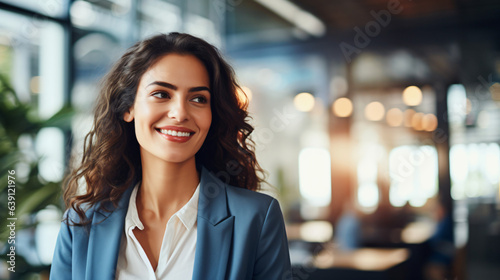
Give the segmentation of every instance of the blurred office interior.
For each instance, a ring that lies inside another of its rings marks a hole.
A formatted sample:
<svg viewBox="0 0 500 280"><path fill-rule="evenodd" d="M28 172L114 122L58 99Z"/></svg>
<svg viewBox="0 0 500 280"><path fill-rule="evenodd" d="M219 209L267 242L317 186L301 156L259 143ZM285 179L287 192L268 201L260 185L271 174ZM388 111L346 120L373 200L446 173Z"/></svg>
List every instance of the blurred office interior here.
<svg viewBox="0 0 500 280"><path fill-rule="evenodd" d="M92 107L98 91L100 79L123 52L136 41L160 32L184 32L199 36L218 47L233 66L249 104L258 159L268 176L262 190L278 199L285 217L295 279L498 279L500 272L500 14L500 1L490 0L188 0L1 0L0 5L0 66L2 109L18 106L29 109L23 116L2 114L1 141L3 183L8 170L16 170L19 227L17 231L18 269L14 276L8 272L6 261L0 262L0 279L47 279L54 245L63 209L59 186L71 156L81 153L83 138L90 128ZM25 123L50 121L31 130L14 129L21 120ZM7 189L2 186L2 226L6 216ZM3 232L0 247L3 259L8 249ZM62 112L60 122L50 117Z"/></svg>

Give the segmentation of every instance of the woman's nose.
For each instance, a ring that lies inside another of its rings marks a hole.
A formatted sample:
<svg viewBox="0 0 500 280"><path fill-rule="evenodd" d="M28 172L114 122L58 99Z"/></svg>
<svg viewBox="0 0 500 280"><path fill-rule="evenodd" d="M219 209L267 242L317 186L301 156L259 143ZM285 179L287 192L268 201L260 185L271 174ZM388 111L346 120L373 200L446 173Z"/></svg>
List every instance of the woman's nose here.
<svg viewBox="0 0 500 280"><path fill-rule="evenodd" d="M188 119L188 113L187 106L188 104L181 98L174 98L169 102L170 104L168 113L168 117L174 119L179 122L182 122Z"/></svg>

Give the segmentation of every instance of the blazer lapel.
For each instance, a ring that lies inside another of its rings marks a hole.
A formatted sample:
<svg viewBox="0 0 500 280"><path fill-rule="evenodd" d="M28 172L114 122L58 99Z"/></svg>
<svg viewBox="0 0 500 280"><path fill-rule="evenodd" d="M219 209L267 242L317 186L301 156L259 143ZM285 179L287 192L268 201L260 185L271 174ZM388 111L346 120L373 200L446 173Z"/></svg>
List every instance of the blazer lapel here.
<svg viewBox="0 0 500 280"><path fill-rule="evenodd" d="M118 208L110 212L99 210L94 212L92 223L92 227L90 231L86 272L86 279L115 279L115 272L117 263L124 223L129 201L134 186L127 188L118 204Z"/></svg>
<svg viewBox="0 0 500 280"><path fill-rule="evenodd" d="M225 279L229 255L231 247L233 232L234 220L234 216L230 216L227 209L227 200L225 184L203 167L201 176L198 208L197 231L197 240L194 267L193 276L193 280L214 279Z"/></svg>

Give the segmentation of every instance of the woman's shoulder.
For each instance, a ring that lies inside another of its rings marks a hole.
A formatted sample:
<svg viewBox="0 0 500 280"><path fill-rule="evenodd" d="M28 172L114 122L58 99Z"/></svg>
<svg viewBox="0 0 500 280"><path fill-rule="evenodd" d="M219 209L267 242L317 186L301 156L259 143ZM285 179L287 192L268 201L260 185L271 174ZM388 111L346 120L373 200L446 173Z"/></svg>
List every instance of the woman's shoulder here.
<svg viewBox="0 0 500 280"><path fill-rule="evenodd" d="M204 167L202 168L201 178L202 192L207 193L207 197L212 197L217 195L222 189L226 193L228 205L230 208L234 205L238 208L263 209L267 209L275 199L267 194L261 193L247 189L230 185L228 182L224 182L213 173Z"/></svg>
<svg viewBox="0 0 500 280"><path fill-rule="evenodd" d="M249 190L244 188L227 185L226 189L227 189L228 196L232 196L235 199L242 199L246 201L248 201L252 203L270 203L274 198L271 196L261 192Z"/></svg>
<svg viewBox="0 0 500 280"><path fill-rule="evenodd" d="M81 223L83 221L88 221L93 223L97 223L101 222L105 219L111 214L115 211L123 208L127 208L129 199L133 189L133 185L124 191L116 205L109 201L99 201L92 204L87 202L79 205L75 206L77 208L70 207L66 210L63 217L63 221L70 225ZM78 212L84 213L85 216L80 216Z"/></svg>
<svg viewBox="0 0 500 280"><path fill-rule="evenodd" d="M63 221L67 224L71 226L77 224L78 224L85 220L89 220L91 221L94 215L94 214L97 210L97 206L95 205L91 205L87 203L81 205L77 206L76 205L77 209L82 210L85 216L85 217L79 215L78 211L74 208L73 207L69 207L65 212L63 216Z"/></svg>
<svg viewBox="0 0 500 280"><path fill-rule="evenodd" d="M253 212L258 212L266 215L268 211L270 211L272 205L279 205L278 201L270 195L242 188L231 186L228 185L226 188L228 203L232 213L242 211L246 213Z"/></svg>

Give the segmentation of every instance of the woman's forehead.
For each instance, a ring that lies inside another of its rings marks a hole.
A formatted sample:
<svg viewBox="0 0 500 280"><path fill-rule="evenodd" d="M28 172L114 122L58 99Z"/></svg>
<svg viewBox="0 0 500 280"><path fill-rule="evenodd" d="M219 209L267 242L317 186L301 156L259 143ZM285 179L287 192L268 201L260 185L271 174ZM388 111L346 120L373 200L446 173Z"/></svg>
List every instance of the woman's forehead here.
<svg viewBox="0 0 500 280"><path fill-rule="evenodd" d="M199 59L192 55L186 54L179 54L173 53L164 56L159 59L147 70L141 78L141 84L149 84L155 81L161 81L170 83L180 87L205 86L209 86L209 75L203 63Z"/></svg>

